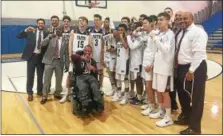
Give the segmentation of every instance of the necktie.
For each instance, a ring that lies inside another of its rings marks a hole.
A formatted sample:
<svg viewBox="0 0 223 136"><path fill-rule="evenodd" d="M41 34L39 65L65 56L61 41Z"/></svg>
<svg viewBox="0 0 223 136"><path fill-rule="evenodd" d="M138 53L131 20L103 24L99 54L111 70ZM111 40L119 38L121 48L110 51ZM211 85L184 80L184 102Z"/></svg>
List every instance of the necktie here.
<svg viewBox="0 0 223 136"><path fill-rule="evenodd" d="M38 39L37 44L37 49L40 49L41 46L40 45L42 37L41 35L41 31L39 31Z"/></svg>
<svg viewBox="0 0 223 136"><path fill-rule="evenodd" d="M59 58L59 37L57 37L56 40L55 55L54 56L56 59Z"/></svg>
<svg viewBox="0 0 223 136"><path fill-rule="evenodd" d="M186 32L186 30L183 30L183 33L181 38L178 44L178 47L176 48L175 57L175 68L179 67L178 66L178 58L179 52L181 45L182 40ZM176 37L176 39L177 39L177 38ZM176 43L176 40L175 41Z"/></svg>

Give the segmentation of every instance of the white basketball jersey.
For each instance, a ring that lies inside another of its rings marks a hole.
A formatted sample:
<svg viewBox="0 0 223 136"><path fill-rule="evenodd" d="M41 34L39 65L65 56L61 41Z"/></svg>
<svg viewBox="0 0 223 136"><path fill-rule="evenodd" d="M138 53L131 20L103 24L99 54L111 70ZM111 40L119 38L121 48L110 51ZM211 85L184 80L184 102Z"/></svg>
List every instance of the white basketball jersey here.
<svg viewBox="0 0 223 136"><path fill-rule="evenodd" d="M109 52L106 51L111 48L113 46L112 43L113 45L112 41L113 39L113 35L110 31L109 33L105 33L103 36L104 46L104 61L110 61L111 57L111 53Z"/></svg>
<svg viewBox="0 0 223 136"><path fill-rule="evenodd" d="M120 41L118 41L116 47L117 45L117 50L116 65L116 72L119 74L125 75L127 71L126 72L127 66L127 61L129 57L129 49L125 49L123 46L123 43Z"/></svg>
<svg viewBox="0 0 223 136"><path fill-rule="evenodd" d="M93 54L93 58L96 62L100 62L101 55L102 41L103 37L101 36L103 36L102 29L101 29L98 31L97 31L94 29L90 31L92 46L93 50L92 52Z"/></svg>
<svg viewBox="0 0 223 136"><path fill-rule="evenodd" d="M72 49L73 53L74 53L78 51L83 50L85 46L89 44L89 32L87 30L81 33L78 28L77 32L74 32L73 45L73 51Z"/></svg>
<svg viewBox="0 0 223 136"><path fill-rule="evenodd" d="M130 71L135 72L139 72L139 67L142 63L142 55L144 47L142 45L140 46L139 47L134 49L130 49ZM137 37L133 37L132 40L133 45L135 42L141 40ZM130 45L132 43L128 43L130 47ZM140 42L139 43L140 45Z"/></svg>

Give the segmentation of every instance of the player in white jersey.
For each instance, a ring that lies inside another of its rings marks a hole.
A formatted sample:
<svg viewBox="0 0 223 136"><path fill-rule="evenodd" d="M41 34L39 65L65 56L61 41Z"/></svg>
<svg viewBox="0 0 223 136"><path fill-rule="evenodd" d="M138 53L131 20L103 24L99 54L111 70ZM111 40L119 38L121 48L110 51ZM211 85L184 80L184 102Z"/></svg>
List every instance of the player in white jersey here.
<svg viewBox="0 0 223 136"><path fill-rule="evenodd" d="M147 98L148 103L140 107L144 110L141 113L144 115L149 115L155 108L155 93L153 89L152 88L152 78L153 72L152 67L153 69L153 64L155 56L155 55L157 48L154 44L150 36L150 34L154 32L154 30L152 30L153 23L151 18L149 17L145 17L143 21L143 28L148 34L149 32L149 36L147 36L147 41L146 46L144 50L143 57L143 62L142 67L143 65L142 72L142 76L144 79L146 84L145 85L146 90L148 99Z"/></svg>
<svg viewBox="0 0 223 136"><path fill-rule="evenodd" d="M143 86L142 85L141 73L142 67L142 56L143 48L143 43L141 41L140 36L133 36L132 33L136 28L141 27L141 24L138 22L136 22L132 24L130 29L129 31L129 35L127 36L127 40L130 51L130 80L131 90L129 94L131 98L135 96L134 94L135 82L136 84L137 93Z"/></svg>
<svg viewBox="0 0 223 136"><path fill-rule="evenodd" d="M71 59L72 54L75 54L77 51L82 50L83 50L86 45L88 45L89 37L89 32L87 30L88 20L87 18L82 16L83 17L79 17L78 22L79 20L79 28L71 30L69 38L69 57L71 63L72 62ZM71 91L71 89L69 88L71 88L69 84L70 84L70 79L68 74L67 80L67 84L66 86L68 91L66 93L63 98L60 102L65 102L66 100L66 98ZM73 65L70 63L69 70L69 72L73 71Z"/></svg>
<svg viewBox="0 0 223 136"><path fill-rule="evenodd" d="M103 28L103 33L104 49L104 61L107 71L112 88L113 89L109 92L105 94L109 96L113 95L113 94L117 88L116 87L115 71L116 57L116 45L115 40L113 35L113 31L110 27L109 25L110 23L110 19L109 17L105 18Z"/></svg>
<svg viewBox="0 0 223 136"><path fill-rule="evenodd" d="M175 39L173 31L171 31L168 27L168 23L170 19L170 17L167 13L163 12L165 13L160 13L158 16L158 20L159 30L160 30L159 34L151 33L151 37L155 44L157 48L157 53L156 51L153 69L153 81L152 85L153 89L157 91L159 107L159 111L156 113L152 113L148 116L151 118L163 118L163 119L155 123L159 127L164 127L173 124L173 122L171 116L171 103L169 93L171 91L173 91L173 64L174 60L175 44Z"/></svg>
<svg viewBox="0 0 223 136"><path fill-rule="evenodd" d="M72 57L70 56L78 51L82 51L83 50L85 46L89 44L89 32L87 30L88 23L88 19L85 17L79 17L78 22L79 20L79 28L77 29L73 29L70 34L69 47L69 56ZM71 58L70 59L71 61Z"/></svg>
<svg viewBox="0 0 223 136"><path fill-rule="evenodd" d="M124 80L126 79L126 75L128 75L128 67L127 62L129 58L129 51L126 38L127 26L124 24L120 24L118 27L118 29L119 37L117 37L116 42L117 53L116 62L116 77L117 89L114 95L113 96L112 101L119 101L121 99L121 95L122 83L123 81L125 84L125 92L123 97L122 98L121 104L126 104L128 97L129 89L128 85L128 80Z"/></svg>
<svg viewBox="0 0 223 136"><path fill-rule="evenodd" d="M136 97L133 98L130 103L136 105L144 103L147 103L147 91L144 91L144 99L143 96L142 97L144 87L143 86L143 82L142 78L141 80L137 79L140 81L137 81L141 83L139 84L140 83L136 83L137 91L137 93ZM146 46L149 33L149 31L148 33L146 29L146 32L143 27L138 27L137 29L133 31L133 36L134 36L138 37L138 41L139 43L142 47L142 56L143 58L143 53ZM144 69L142 67L141 77L143 78ZM139 87L137 87L138 84ZM147 18L146 16L145 18ZM142 60L142 58L140 59ZM140 62L142 63L142 61Z"/></svg>
<svg viewBox="0 0 223 136"><path fill-rule="evenodd" d="M94 17L94 25L95 25L90 31L89 43L92 47L93 51L92 49L92 53L93 59L97 62L97 66L99 77L99 82L101 88L103 84L103 77L104 79L103 73L104 57L104 47L103 36L103 32L101 28L101 25L102 19L101 15L97 14L95 14Z"/></svg>

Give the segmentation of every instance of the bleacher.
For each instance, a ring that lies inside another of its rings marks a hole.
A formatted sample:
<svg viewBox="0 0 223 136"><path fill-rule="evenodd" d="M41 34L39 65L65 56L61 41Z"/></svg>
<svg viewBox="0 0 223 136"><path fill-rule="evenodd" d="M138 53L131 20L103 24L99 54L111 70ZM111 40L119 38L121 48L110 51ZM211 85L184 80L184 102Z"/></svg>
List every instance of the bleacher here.
<svg viewBox="0 0 223 136"><path fill-rule="evenodd" d="M212 7L207 7L200 11L193 16L195 16L195 20L196 24L201 24L207 33L208 35L208 40L207 49L210 50L214 50L218 49L222 50L222 1L217 1L211 5L208 5Z"/></svg>

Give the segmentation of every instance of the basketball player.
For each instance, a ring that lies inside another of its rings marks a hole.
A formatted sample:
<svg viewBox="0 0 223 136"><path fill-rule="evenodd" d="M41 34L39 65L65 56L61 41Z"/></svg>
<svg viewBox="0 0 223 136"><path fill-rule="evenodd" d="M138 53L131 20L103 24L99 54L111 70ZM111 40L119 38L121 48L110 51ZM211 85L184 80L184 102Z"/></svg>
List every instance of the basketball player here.
<svg viewBox="0 0 223 136"><path fill-rule="evenodd" d="M155 55L157 49L152 40L150 36L148 36L147 39L146 46L144 50L143 56L143 60L142 77L144 78L147 97L147 102L149 103L142 106L140 107L143 109L144 109L141 113L146 116L148 116L155 108L155 93L153 89L152 88L152 82L153 66ZM150 17L145 17L143 21L143 29L148 33L152 33L155 31L153 30L152 30L154 23Z"/></svg>
<svg viewBox="0 0 223 136"><path fill-rule="evenodd" d="M146 16L147 18L147 15L143 14L141 14L139 18L139 21L141 25L143 25L143 21Z"/></svg>
<svg viewBox="0 0 223 136"><path fill-rule="evenodd" d="M88 46L89 38L89 32L87 30L88 23L88 19L87 18L82 16L83 17L79 17L78 21L79 23L79 27L76 31L75 29L71 31L70 35L69 46L69 56L70 56L74 53L80 50L82 51L87 44ZM71 61L71 58L70 59Z"/></svg>
<svg viewBox="0 0 223 136"><path fill-rule="evenodd" d="M136 28L141 27L141 24L138 22L137 22L133 24L129 34L127 37L128 47L129 45L130 51L130 80L131 90L129 94L131 99L136 94L134 93L135 83L136 83L137 88L137 92L140 88L138 87L141 86L142 82L141 75L141 71L142 65L141 67L142 61L142 56L143 48L145 48L141 45L144 45L139 41L141 40L139 36L132 36L131 34L131 30L135 30Z"/></svg>
<svg viewBox="0 0 223 136"><path fill-rule="evenodd" d="M149 114L150 119L151 118L163 118L163 119L155 123L159 127L163 127L168 126L173 124L173 122L171 116L171 103L169 93L171 91L173 91L173 64L174 60L175 42L174 33L168 28L168 24L170 19L170 15L165 12L158 14L158 23L160 31L161 32L157 34L153 33L150 35L155 44L157 48L157 50L155 54L155 58L153 68L153 80L152 85L153 89L157 91L158 101L159 106L158 108L158 112Z"/></svg>
<svg viewBox="0 0 223 136"><path fill-rule="evenodd" d="M66 49L69 53L68 49L69 51L69 40L71 29L72 29L70 25L71 19L69 16L64 16L62 20L63 20L63 26L61 26L62 34L62 38L67 44ZM62 103L66 102L68 93L71 92L70 87L68 87L66 92L65 93L65 94L61 100L60 99L60 103ZM69 61L66 62L69 63ZM67 64L68 66L70 65L68 64ZM67 72L69 71L64 71Z"/></svg>
<svg viewBox="0 0 223 136"><path fill-rule="evenodd" d="M117 50L116 67L116 76L117 90L113 96L112 101L114 101L115 102L120 100L122 95L121 92L122 86L122 82L125 81L125 91L124 96L123 96L121 101L120 104L126 104L127 102L128 97L129 89L128 79L125 78L129 78L125 75L128 75L128 66L127 62L129 58L129 51L126 38L127 32L127 26L124 24L120 24L118 27L119 38L118 36L116 40L117 45L116 46Z"/></svg>
<svg viewBox="0 0 223 136"><path fill-rule="evenodd" d="M75 29L71 30L69 40L69 57L71 63L71 57L73 53L74 54L78 51L82 51L87 44L88 46L89 38L89 32L87 30L88 23L88 19L86 17L80 16L78 20L79 24L79 28L77 29ZM60 103L66 102L68 94L71 92L71 88L67 83L67 90L64 96L63 97L60 102L62 102ZM73 71L73 67L72 64L70 64L69 68L69 72L72 71ZM69 76L68 74L67 80L69 80Z"/></svg>
<svg viewBox="0 0 223 136"><path fill-rule="evenodd" d="M157 18L157 16L155 15L151 15L148 17L152 19L152 24L151 22L152 28L153 30L158 31Z"/></svg>
<svg viewBox="0 0 223 136"><path fill-rule="evenodd" d="M138 37L139 37L139 39L140 43L143 48L142 51L142 55L143 53L143 52L146 46L149 33L145 31L144 31L143 27L138 27L137 29L133 31L132 35ZM136 97L133 98L130 103L134 105L142 104L143 102L143 89L144 89L143 84L143 79L141 78L138 82L142 82L139 84L140 83L135 84L139 87L137 87L137 92ZM144 94L146 97L146 90ZM144 98L144 99L148 99L146 98ZM147 102L147 101L148 100L144 101ZM141 76L142 77L142 73Z"/></svg>
<svg viewBox="0 0 223 136"><path fill-rule="evenodd" d="M122 17L121 19L121 23L126 25L129 30L130 18L128 17Z"/></svg>
<svg viewBox="0 0 223 136"><path fill-rule="evenodd" d="M156 103L157 99L157 98L154 91L152 88L152 78L150 82L149 80L147 84L146 80L144 76L145 76L145 73L148 73L144 70L143 69L142 76L143 77L144 77L146 91L145 91L143 96L144 96L143 100L144 99L143 103L146 103L140 107L142 108L140 109L146 110L148 108L150 107L148 106L153 107L155 106L151 106L150 106L150 104L148 103L152 103L152 105L155 103ZM157 18L157 16L155 15L150 15L149 18L153 21L150 23L152 31L151 29L150 33L158 33L159 29L158 31ZM148 109L147 112L145 111L143 112L146 112L147 114L145 115L149 115L148 114ZM149 90L153 90L153 91L149 91ZM146 47L149 48L147 47L148 45L148 44L147 45ZM151 44L153 43L148 43ZM146 114L142 114L144 115Z"/></svg>
<svg viewBox="0 0 223 136"><path fill-rule="evenodd" d="M95 14L94 17L94 24L95 26L90 31L89 43L92 47L93 51L92 52L93 59L97 62L97 68L99 76L99 82L101 88L103 84L103 73L104 57L104 46L103 39L102 35L103 37L103 32L101 28L101 25L102 19L101 15L97 14Z"/></svg>
<svg viewBox="0 0 223 136"><path fill-rule="evenodd" d="M113 29L111 29L109 25L110 25L110 18L108 17L106 17L104 21L103 33L104 46L105 51L104 56L104 60L108 75L109 75L109 79L112 87L112 90L108 93L106 95L110 96L114 94L115 90L117 89L116 87L115 70L116 55L115 40L113 34Z"/></svg>

